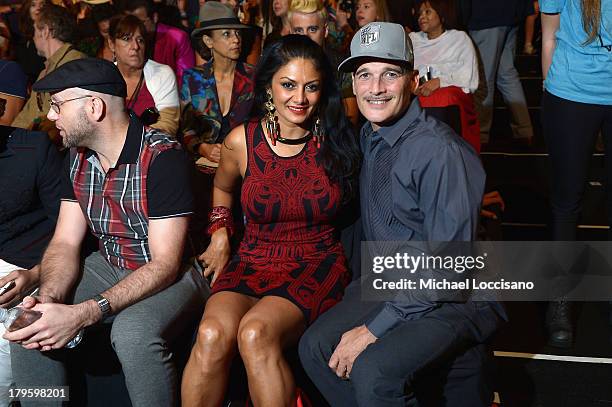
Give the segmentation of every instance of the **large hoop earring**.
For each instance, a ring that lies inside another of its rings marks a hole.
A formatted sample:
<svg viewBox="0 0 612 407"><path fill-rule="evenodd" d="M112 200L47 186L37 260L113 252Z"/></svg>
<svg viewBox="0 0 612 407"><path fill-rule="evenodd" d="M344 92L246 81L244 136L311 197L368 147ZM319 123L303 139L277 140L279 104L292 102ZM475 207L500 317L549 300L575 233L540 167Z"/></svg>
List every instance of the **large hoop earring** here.
<svg viewBox="0 0 612 407"><path fill-rule="evenodd" d="M320 149L321 145L323 142L325 137L320 118L321 117L317 116L315 121L313 127L312 133L316 143L317 149Z"/></svg>
<svg viewBox="0 0 612 407"><path fill-rule="evenodd" d="M278 119L274 113L276 109L273 102L272 93L271 89L267 89L266 93L267 95L267 100L264 105L266 110L265 120L265 124L267 132L273 146L277 145L276 144L276 140L280 137L280 130L278 122Z"/></svg>

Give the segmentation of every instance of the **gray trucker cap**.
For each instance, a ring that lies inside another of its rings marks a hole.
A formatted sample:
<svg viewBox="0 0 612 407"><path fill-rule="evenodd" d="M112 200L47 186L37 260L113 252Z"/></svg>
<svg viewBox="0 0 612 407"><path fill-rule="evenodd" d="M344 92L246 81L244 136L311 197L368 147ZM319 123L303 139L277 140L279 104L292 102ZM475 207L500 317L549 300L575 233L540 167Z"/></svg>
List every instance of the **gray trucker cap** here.
<svg viewBox="0 0 612 407"><path fill-rule="evenodd" d="M378 22L372 22L359 29L351 40L350 51L351 55L338 66L338 70L345 72L353 72L356 68L360 60L373 58L399 62L413 65L414 59L412 44L410 39L402 26L394 23Z"/></svg>

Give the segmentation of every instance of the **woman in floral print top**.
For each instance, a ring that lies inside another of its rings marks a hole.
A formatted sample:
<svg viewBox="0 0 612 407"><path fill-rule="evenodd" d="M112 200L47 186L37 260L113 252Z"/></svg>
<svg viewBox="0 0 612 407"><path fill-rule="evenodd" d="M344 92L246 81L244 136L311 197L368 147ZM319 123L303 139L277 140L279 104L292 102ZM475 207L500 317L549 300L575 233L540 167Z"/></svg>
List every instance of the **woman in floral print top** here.
<svg viewBox="0 0 612 407"><path fill-rule="evenodd" d="M194 30L192 36L200 38L211 51L212 58L204 64L184 72L180 96L183 109L182 122L183 143L197 158L202 157L213 163L218 163L220 156L220 144L231 129L242 123L246 119L251 107L254 95L253 90L253 82L254 66L238 61L241 49L242 32L249 27L241 24L229 6L216 2L206 2L200 11L201 20L199 29Z"/></svg>

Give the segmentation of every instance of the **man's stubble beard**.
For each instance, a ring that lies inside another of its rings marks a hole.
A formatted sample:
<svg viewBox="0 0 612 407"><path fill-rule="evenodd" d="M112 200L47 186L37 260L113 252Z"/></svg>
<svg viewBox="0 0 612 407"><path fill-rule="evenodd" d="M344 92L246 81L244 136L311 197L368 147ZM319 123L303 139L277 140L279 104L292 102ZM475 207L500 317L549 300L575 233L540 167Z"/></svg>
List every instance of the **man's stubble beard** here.
<svg viewBox="0 0 612 407"><path fill-rule="evenodd" d="M75 128L69 132L65 130L65 135L62 139L62 142L65 148L80 147L88 147L88 140L92 139L94 134L95 128L88 120L84 108L79 111L78 116L75 121L76 121Z"/></svg>

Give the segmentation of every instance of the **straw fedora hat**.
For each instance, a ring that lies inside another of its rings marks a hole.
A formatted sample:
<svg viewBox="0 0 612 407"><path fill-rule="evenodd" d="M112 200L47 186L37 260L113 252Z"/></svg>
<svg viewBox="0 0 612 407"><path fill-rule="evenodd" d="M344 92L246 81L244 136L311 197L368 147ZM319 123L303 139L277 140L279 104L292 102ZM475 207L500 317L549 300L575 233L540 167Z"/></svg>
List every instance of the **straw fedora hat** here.
<svg viewBox="0 0 612 407"><path fill-rule="evenodd" d="M203 35L203 31L215 29L249 29L250 27L241 23L229 6L216 1L207 1L201 8L200 6L199 17L200 23L198 28L193 31L191 35L195 38Z"/></svg>

